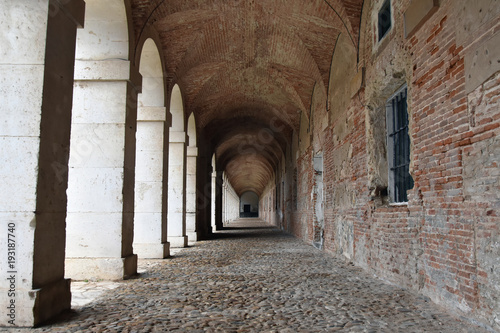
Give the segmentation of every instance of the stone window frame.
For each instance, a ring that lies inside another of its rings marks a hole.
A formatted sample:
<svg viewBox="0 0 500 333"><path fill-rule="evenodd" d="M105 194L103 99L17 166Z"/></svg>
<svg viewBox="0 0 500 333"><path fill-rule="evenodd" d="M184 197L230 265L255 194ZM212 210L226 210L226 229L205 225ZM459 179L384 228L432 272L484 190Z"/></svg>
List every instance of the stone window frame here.
<svg viewBox="0 0 500 333"><path fill-rule="evenodd" d="M387 191L391 205L404 205L408 203L407 191L414 187L414 181L410 173L411 157L410 119L408 109L408 85L405 83L388 99L385 107L386 113L386 142L387 152L388 186ZM402 112L403 115L401 127L396 128L394 122L394 118L398 117ZM397 159L401 162L400 157L403 153L403 164L395 165ZM399 98L402 98L404 93L404 104L397 104ZM400 179L403 177L402 182L396 182L396 178ZM399 143L396 138L403 139ZM395 153L397 149L400 153ZM398 193L398 189L403 191Z"/></svg>
<svg viewBox="0 0 500 333"><path fill-rule="evenodd" d="M393 19L392 14L393 16L392 1L390 0L384 0L381 6L378 11L377 16L377 25L376 23L377 31L377 42L379 43L387 37L392 29L393 25ZM381 19L388 13L383 13L388 10L389 25L388 26L387 31L386 29L382 35L381 33L382 24Z"/></svg>
<svg viewBox="0 0 500 333"><path fill-rule="evenodd" d="M373 29L370 33L373 45L372 50L372 54L378 55L390 44L391 36L396 29L396 25L394 7L394 0L374 0L374 6L371 12L371 22ZM390 9L390 21L391 23L389 28L381 38L379 38L379 15L386 4Z"/></svg>
<svg viewBox="0 0 500 333"><path fill-rule="evenodd" d="M396 206L401 204L391 203L388 192L389 182L388 178L389 172L388 167L386 109L387 101L406 84L408 91L407 97L409 121L409 134L411 139L412 127L411 117L412 113L411 96L411 87L405 70L399 69L394 69L390 74L386 76L387 80L380 82L378 86L368 86L366 93L366 102L365 106L366 116L366 135L368 182L368 187L370 194L370 201L373 201L374 207L389 206ZM413 142L410 142L410 175L413 167L412 153Z"/></svg>

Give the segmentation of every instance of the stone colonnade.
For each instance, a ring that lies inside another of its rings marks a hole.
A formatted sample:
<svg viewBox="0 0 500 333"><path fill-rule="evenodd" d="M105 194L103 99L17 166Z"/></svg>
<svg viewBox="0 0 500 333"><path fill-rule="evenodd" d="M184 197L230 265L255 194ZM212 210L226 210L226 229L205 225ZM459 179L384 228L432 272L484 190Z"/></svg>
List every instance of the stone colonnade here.
<svg viewBox="0 0 500 333"><path fill-rule="evenodd" d="M140 49L130 45L129 11L122 0L55 1L51 0L23 0L0 4L1 27L17 38L1 41L6 46L1 57L0 111L6 117L0 124L0 150L5 159L0 166L0 179L2 183L0 214L4 229L0 234L2 247L9 250L9 256L1 256L0 264L10 280L0 285L1 295L13 295L0 299L0 306L11 314L0 318L0 326L35 326L71 307L70 279L101 279L116 280L129 277L137 273L137 258L167 258L171 247L186 247L189 240L200 240L210 221L200 221L197 215L213 206L202 204L197 175L199 158L195 119L192 113L187 121L180 86L169 87L165 78L161 52L153 38L143 38ZM209 190L205 194L208 204L212 201ZM133 55L135 51L140 52L139 62ZM210 190L210 179L205 187Z"/></svg>
<svg viewBox="0 0 500 333"><path fill-rule="evenodd" d="M240 199L238 195L232 186L226 174L224 172L223 177L223 186L222 190L223 196L223 202L222 213L223 225L227 225L230 222L240 217Z"/></svg>

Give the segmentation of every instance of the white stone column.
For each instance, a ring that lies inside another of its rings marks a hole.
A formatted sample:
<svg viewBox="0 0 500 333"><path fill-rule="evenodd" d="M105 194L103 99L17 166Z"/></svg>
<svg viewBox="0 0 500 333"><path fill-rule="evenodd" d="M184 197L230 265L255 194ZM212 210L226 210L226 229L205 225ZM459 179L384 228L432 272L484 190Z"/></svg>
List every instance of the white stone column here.
<svg viewBox="0 0 500 333"><path fill-rule="evenodd" d="M227 177L225 173L224 172L223 180L223 184L222 186L223 190L223 194L222 198L223 202L223 225L226 226L228 221L228 215L227 196L228 192L227 191Z"/></svg>
<svg viewBox="0 0 500 333"><path fill-rule="evenodd" d="M196 167L198 153L198 149L195 147L187 147L186 170L186 229L187 235L189 242L197 242L196 221Z"/></svg>
<svg viewBox="0 0 500 333"><path fill-rule="evenodd" d="M138 110L138 118L136 139L137 143L135 189L134 242L134 252L141 258L165 258L169 256L169 244L167 240L167 227L166 214L162 213L162 203L164 187L163 177L164 157L164 151L166 112L166 107L140 106Z"/></svg>
<svg viewBox="0 0 500 333"><path fill-rule="evenodd" d="M185 164L187 135L184 131L170 131L168 179L168 240L171 248L187 247L188 243L188 238L186 234L186 195L185 191L186 187L186 171Z"/></svg>
<svg viewBox="0 0 500 333"><path fill-rule="evenodd" d="M211 184L211 221L212 231L216 231L216 179L217 175L216 171L212 171Z"/></svg>
<svg viewBox="0 0 500 333"><path fill-rule="evenodd" d="M66 275L73 279L98 279L115 280L129 277L136 274L137 256L132 253L133 229L133 207L135 150L136 112L136 87L140 85L140 75L137 70L132 71L130 62L119 59L92 61L76 60L75 79L69 170L66 263Z"/></svg>
<svg viewBox="0 0 500 333"><path fill-rule="evenodd" d="M215 197L215 214L216 230L222 230L223 228L223 218L224 212L223 199L224 189L223 191L223 186L224 180L223 182L224 173L221 171L217 171L216 174Z"/></svg>
<svg viewBox="0 0 500 333"><path fill-rule="evenodd" d="M71 297L69 280L64 279L64 255L67 175L76 30L77 26L83 26L85 2L76 0L70 3L45 0L0 1L0 54L0 152L2 159L0 166L0 246L3 250L0 256L0 305L1 311L0 326L10 327L23 326L33 326L49 319L70 308Z"/></svg>

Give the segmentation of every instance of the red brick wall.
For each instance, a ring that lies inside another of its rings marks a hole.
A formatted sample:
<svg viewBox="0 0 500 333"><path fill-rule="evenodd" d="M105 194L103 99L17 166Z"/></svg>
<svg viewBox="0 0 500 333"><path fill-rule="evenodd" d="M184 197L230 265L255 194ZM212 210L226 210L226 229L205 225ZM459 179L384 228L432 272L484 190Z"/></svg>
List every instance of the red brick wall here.
<svg viewBox="0 0 500 333"><path fill-rule="evenodd" d="M489 78L470 93L466 88L466 56L475 50L463 37L457 46L458 12L461 8L454 1L441 1L440 7L410 39L404 38L403 15L410 1L394 1L395 24L387 40L374 48L372 37L374 33L370 13L378 1L365 2L365 23L361 38L359 67L366 67L366 87L353 97L346 110L349 133L339 142L333 135L338 125L334 120L319 136L315 130L310 148L299 154L297 161L289 161L289 170L298 169L298 209L291 214L291 232L308 242L312 242L314 205L312 158L319 144L324 156L325 222L325 250L346 256L355 263L392 282L422 292L438 302L498 329L500 324L494 313L500 313L500 269L500 220L499 216L500 200L500 73L491 72ZM371 188L371 175L377 167L373 162L370 140L381 140L367 130L367 118L384 116L383 105L387 99L403 82L407 82L412 150L412 175L416 184L410 192L408 205L392 206ZM478 30L478 44L500 32L500 19L496 17Z"/></svg>

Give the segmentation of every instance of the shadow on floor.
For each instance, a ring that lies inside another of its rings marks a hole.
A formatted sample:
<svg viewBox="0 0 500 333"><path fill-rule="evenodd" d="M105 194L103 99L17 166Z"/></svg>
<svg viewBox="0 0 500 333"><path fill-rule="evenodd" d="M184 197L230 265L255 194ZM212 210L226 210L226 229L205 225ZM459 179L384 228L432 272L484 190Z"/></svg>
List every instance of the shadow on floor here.
<svg viewBox="0 0 500 333"><path fill-rule="evenodd" d="M224 239L247 238L255 238L276 237L277 234L281 234L286 237L293 237L281 231L278 227L271 225L267 224L259 219L239 219L229 225L224 227L223 230L217 231L211 235L210 239Z"/></svg>
<svg viewBox="0 0 500 333"><path fill-rule="evenodd" d="M268 238L277 237L277 234L281 234L284 237L293 237L284 233L278 229L267 229L268 231L264 229L259 230L249 230L246 232L240 232L236 233L232 232L230 233L222 231L215 233L211 235L210 239L214 240L221 239L231 239L252 238ZM268 232L272 230L274 232Z"/></svg>
<svg viewBox="0 0 500 333"><path fill-rule="evenodd" d="M232 227L224 227L222 231L222 232L225 230L249 230L266 229L277 229L277 227L273 226L251 227L239 227L236 226Z"/></svg>

